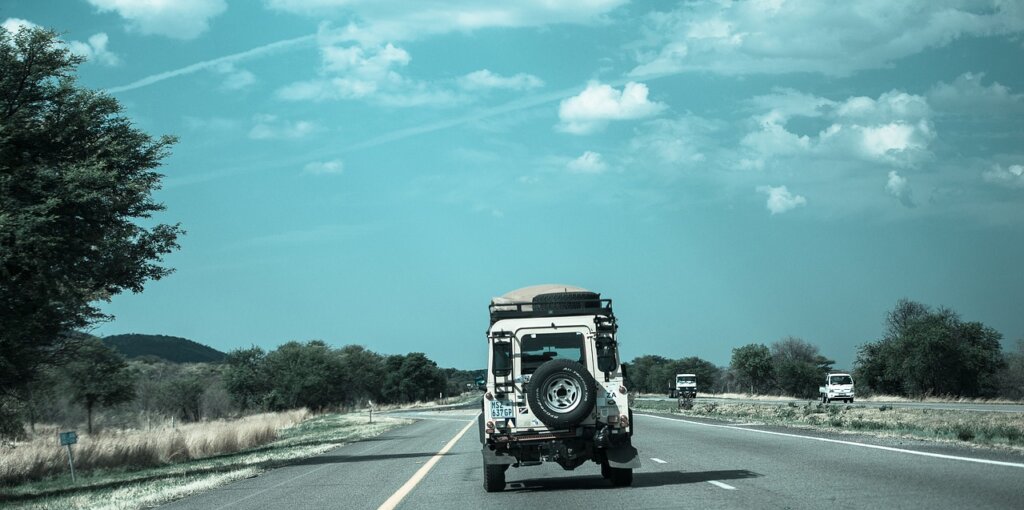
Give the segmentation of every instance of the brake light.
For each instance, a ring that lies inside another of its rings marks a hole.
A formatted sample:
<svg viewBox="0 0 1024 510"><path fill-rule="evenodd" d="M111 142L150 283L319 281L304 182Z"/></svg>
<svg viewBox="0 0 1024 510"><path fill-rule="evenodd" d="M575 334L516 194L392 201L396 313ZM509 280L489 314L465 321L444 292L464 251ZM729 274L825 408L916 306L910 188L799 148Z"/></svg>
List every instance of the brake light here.
<svg viewBox="0 0 1024 510"><path fill-rule="evenodd" d="M493 396L491 392L486 392L484 396L487 400L493 400Z"/></svg>
<svg viewBox="0 0 1024 510"><path fill-rule="evenodd" d="M622 394L626 394L627 392L627 390L625 386L621 385L620 384L619 391Z"/></svg>
<svg viewBox="0 0 1024 510"><path fill-rule="evenodd" d="M618 422L619 417L614 415L607 416L607 420L609 424L614 424Z"/></svg>
<svg viewBox="0 0 1024 510"><path fill-rule="evenodd" d="M488 421L486 424L486 428L490 429L494 429L495 427L495 422L493 421Z"/></svg>
<svg viewBox="0 0 1024 510"><path fill-rule="evenodd" d="M620 423L621 427L625 428L629 426L629 419L627 415L621 415L619 418Z"/></svg>

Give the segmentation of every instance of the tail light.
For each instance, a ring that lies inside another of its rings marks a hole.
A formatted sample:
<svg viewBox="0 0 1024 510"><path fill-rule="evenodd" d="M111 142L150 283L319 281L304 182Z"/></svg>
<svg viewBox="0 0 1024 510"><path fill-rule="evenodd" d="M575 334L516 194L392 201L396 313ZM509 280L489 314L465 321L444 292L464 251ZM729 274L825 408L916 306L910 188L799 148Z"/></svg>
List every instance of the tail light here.
<svg viewBox="0 0 1024 510"><path fill-rule="evenodd" d="M618 423L619 417L614 415L609 415L607 418L608 423L610 424L614 424Z"/></svg>
<svg viewBox="0 0 1024 510"><path fill-rule="evenodd" d="M493 396L491 392L486 392L484 396L487 400L493 400Z"/></svg>
<svg viewBox="0 0 1024 510"><path fill-rule="evenodd" d="M620 385L619 389L619 393L624 394L628 393L627 392L627 390L625 386L624 385Z"/></svg>
<svg viewBox="0 0 1024 510"><path fill-rule="evenodd" d="M629 426L629 419L627 415L620 415L619 420L621 427L625 428Z"/></svg>

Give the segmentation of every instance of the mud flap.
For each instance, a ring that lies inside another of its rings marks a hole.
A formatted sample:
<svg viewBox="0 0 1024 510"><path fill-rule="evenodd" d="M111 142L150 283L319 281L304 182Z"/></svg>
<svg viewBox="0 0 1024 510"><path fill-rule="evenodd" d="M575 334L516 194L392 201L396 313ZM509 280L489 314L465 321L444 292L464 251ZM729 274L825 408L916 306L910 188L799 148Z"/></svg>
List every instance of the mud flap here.
<svg viewBox="0 0 1024 510"><path fill-rule="evenodd" d="M511 465L516 463L517 461L513 456L505 455L498 455L488 447L484 446L482 449L483 461L485 465Z"/></svg>
<svg viewBox="0 0 1024 510"><path fill-rule="evenodd" d="M615 468L621 468L635 469L641 467L638 451L630 445L607 448L606 455L609 466Z"/></svg>

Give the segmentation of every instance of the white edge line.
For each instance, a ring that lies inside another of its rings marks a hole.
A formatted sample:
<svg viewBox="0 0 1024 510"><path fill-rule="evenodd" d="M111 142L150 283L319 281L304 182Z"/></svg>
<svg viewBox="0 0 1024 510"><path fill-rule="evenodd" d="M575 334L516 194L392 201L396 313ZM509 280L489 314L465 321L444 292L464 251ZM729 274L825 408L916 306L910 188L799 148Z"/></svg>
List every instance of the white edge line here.
<svg viewBox="0 0 1024 510"><path fill-rule="evenodd" d="M660 464L665 464L668 462L661 459L655 458L650 458L650 460Z"/></svg>
<svg viewBox="0 0 1024 510"><path fill-rule="evenodd" d="M739 426L710 424L693 421L646 414L637 413L636 415L703 426L728 429L779 436L796 438L868 448L881 450L950 460L954 460L1009 467L1024 468L1024 463L1017 463L941 454L926 452L848 441L810 436L739 427Z"/></svg>
<svg viewBox="0 0 1024 510"><path fill-rule="evenodd" d="M709 480L708 483L727 490L736 490L736 488L730 485L714 480Z"/></svg>
<svg viewBox="0 0 1024 510"><path fill-rule="evenodd" d="M436 454L432 457L404 484L381 505L377 510L392 510L399 504L426 475L432 468L463 436L476 422L474 418L460 431Z"/></svg>

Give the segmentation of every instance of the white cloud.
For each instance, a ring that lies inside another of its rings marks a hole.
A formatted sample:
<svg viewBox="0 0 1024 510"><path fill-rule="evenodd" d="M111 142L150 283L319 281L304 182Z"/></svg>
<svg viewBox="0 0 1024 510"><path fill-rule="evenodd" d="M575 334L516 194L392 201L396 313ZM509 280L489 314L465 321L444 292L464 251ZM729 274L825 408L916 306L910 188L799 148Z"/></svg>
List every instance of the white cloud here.
<svg viewBox="0 0 1024 510"><path fill-rule="evenodd" d="M345 44L339 42L338 35L322 28L317 38L321 54L321 66L318 78L294 82L277 90L278 97L292 101L365 100L388 106L403 107L426 105L449 105L457 102L461 99L452 92L435 87L428 83L404 77L397 71L412 61L410 55L403 49L390 44L378 45Z"/></svg>
<svg viewBox="0 0 1024 510"><path fill-rule="evenodd" d="M263 114L254 116L254 124L249 133L250 138L259 140L278 139L295 139L305 137L314 131L316 126L312 122L306 121L290 121L279 119L276 115Z"/></svg>
<svg viewBox="0 0 1024 510"><path fill-rule="evenodd" d="M929 101L938 110L956 113L979 114L983 115L1020 113L1024 108L1024 95L1012 93L1009 88L997 82L993 82L987 86L981 84L986 74L968 72L959 76L951 83L940 82L930 89L927 95Z"/></svg>
<svg viewBox="0 0 1024 510"><path fill-rule="evenodd" d="M351 23L347 31L350 38L368 44L377 44L387 41L400 41L457 31L468 31L496 27L526 27L570 23L592 23L604 21L604 15L629 0L595 0L569 1L537 0L508 0L500 2L480 2L476 0L448 0L442 1L418 0L414 2L403 0L268 0L268 5L274 9L313 17L319 20L326 19Z"/></svg>
<svg viewBox="0 0 1024 510"><path fill-rule="evenodd" d="M991 169L983 173L983 179L988 182L1012 188L1024 188L1024 165L1019 164L1009 165L1005 167L999 164L995 164Z"/></svg>
<svg viewBox="0 0 1024 510"><path fill-rule="evenodd" d="M757 187L756 191L767 195L766 207L770 211L772 215L784 213L797 207L806 205L806 198L800 195L795 195L788 191L786 186L771 187L773 186L762 185Z"/></svg>
<svg viewBox="0 0 1024 510"><path fill-rule="evenodd" d="M592 82L580 94L561 101L559 109L559 116L561 123L558 127L562 131L574 134L587 134L600 130L611 120L621 120L638 119L653 116L665 109L665 104L648 101L648 88L644 83L628 82L620 92L609 85Z"/></svg>
<svg viewBox="0 0 1024 510"><path fill-rule="evenodd" d="M332 175L344 173L344 163L340 160L330 160L328 161L315 161L308 163L304 166L304 172L313 175Z"/></svg>
<svg viewBox="0 0 1024 510"><path fill-rule="evenodd" d="M898 199L905 207L913 207L915 206L911 196L911 192L907 178L901 176L894 170L888 172L888 179L885 188L887 192Z"/></svg>
<svg viewBox="0 0 1024 510"><path fill-rule="evenodd" d="M926 98L895 90L881 94L877 99L859 96L837 101L803 94L789 90L782 90L775 94L754 98L750 104L768 111L751 117L751 123L756 127L744 136L742 145L752 151L752 160L776 157L810 156L825 158L853 158L901 166L913 166L930 156L929 145L936 135L931 120L932 113ZM824 126L819 132L812 134L797 134L788 127L789 121L797 117L813 118Z"/></svg>
<svg viewBox="0 0 1024 510"><path fill-rule="evenodd" d="M128 22L128 28L144 34L155 34L180 39L192 39L197 37L208 29L210 19L224 12L227 7L226 0L87 0L101 12L115 12Z"/></svg>
<svg viewBox="0 0 1024 510"><path fill-rule="evenodd" d="M118 56L107 49L108 39L107 34L101 32L91 36L86 43L78 41L70 41L69 48L72 53L85 57L88 61L95 62L108 66L114 66L120 64L120 60Z"/></svg>
<svg viewBox="0 0 1024 510"><path fill-rule="evenodd" d="M726 2L688 2L673 11L648 15L647 36L638 54L638 64L630 74L637 77L692 71L707 71L729 75L764 73L812 72L833 75L848 75L859 70L882 68L897 60L931 48L942 47L959 38L1016 34L1024 30L1024 6L1019 2L996 0L906 0L894 3L889 0L865 0L854 2L764 1Z"/></svg>
<svg viewBox="0 0 1024 510"><path fill-rule="evenodd" d="M120 63L119 57L107 49L108 37L106 33L101 32L90 36L86 42L74 40L65 43L71 53L83 57L88 61L108 66L114 66ZM30 29L39 28L39 25L27 20L18 18L8 18L2 23L2 27L12 34L24 29Z"/></svg>
<svg viewBox="0 0 1024 510"><path fill-rule="evenodd" d="M19 18L8 18L2 23L2 27L10 33L15 34L23 29L32 29L40 26L27 20Z"/></svg>
<svg viewBox="0 0 1024 510"><path fill-rule="evenodd" d="M502 89L519 90L525 90L534 89L543 86L544 82L539 78L531 74L521 73L508 77L502 76L494 73L487 69L483 69L468 74L459 78L458 83L463 89L470 90Z"/></svg>
<svg viewBox="0 0 1024 510"><path fill-rule="evenodd" d="M593 151L585 151L581 156L569 162L567 165L569 171L575 173L587 173L592 174L601 173L607 170L607 166L601 154Z"/></svg>
<svg viewBox="0 0 1024 510"><path fill-rule="evenodd" d="M252 72L243 69L239 69L231 62L223 62L212 69L225 77L221 85L222 89L228 91L238 91L252 86L256 81L256 77Z"/></svg>

